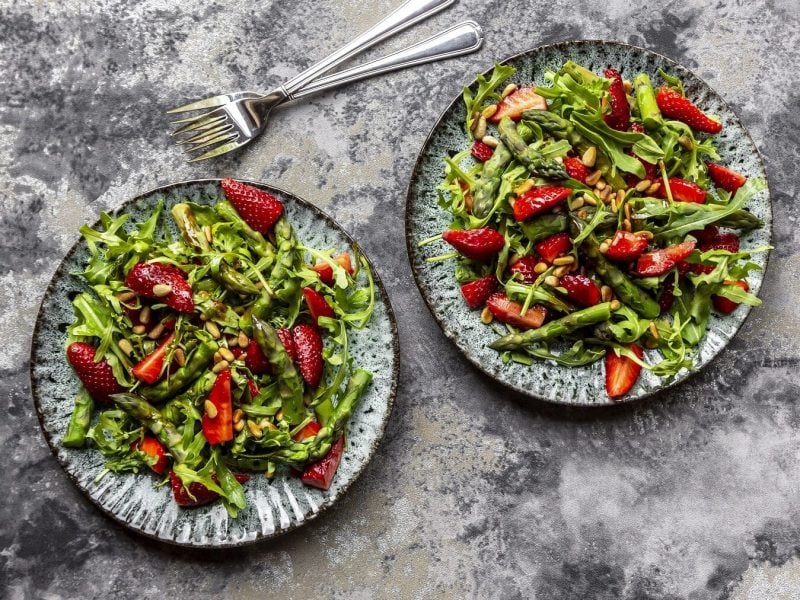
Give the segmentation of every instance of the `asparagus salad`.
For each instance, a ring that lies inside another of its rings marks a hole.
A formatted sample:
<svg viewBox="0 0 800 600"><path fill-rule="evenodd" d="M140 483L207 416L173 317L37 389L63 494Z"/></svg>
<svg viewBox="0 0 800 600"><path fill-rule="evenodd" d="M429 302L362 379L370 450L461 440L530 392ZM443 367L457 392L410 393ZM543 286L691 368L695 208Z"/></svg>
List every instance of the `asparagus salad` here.
<svg viewBox="0 0 800 600"><path fill-rule="evenodd" d="M657 90L647 73L633 74L632 83L611 67L599 75L571 61L556 72L546 73L547 87L521 87L507 82L516 69L497 64L489 77L478 76L477 85L464 91L466 130L471 146L445 160L445 176L438 189L440 207L453 214L452 228L420 245L445 241L457 251L426 260L452 260L464 300L498 336L488 344L506 360L527 364L544 359L575 368L604 359L606 392L613 399L631 390L643 368L665 378L692 367L692 357L705 334L711 311L729 315L739 304L758 305L761 301L748 291L747 274L760 267L747 259L768 247L740 249L739 233L764 226L745 206L767 183L749 178L721 163L713 137L725 126L686 97L680 80L663 71ZM654 350L645 361L643 347Z"/></svg>
<svg viewBox="0 0 800 600"><path fill-rule="evenodd" d="M242 485L253 471L272 477L279 468L292 469L309 485L328 490L342 456L346 423L373 375L353 364L348 349L348 329L365 327L374 309L374 286L368 263L354 247L351 253L305 247L295 236L280 201L264 191L230 179L221 181L225 198L212 206L180 202L170 210L178 235L171 235L161 203L146 221L125 230L126 214L115 218L103 213L99 230L84 226L81 230L90 251L88 265L79 275L89 288L73 299L75 322L68 328L67 357L82 383L63 444L70 447L94 447L106 458L104 473L151 470L169 487L180 506L197 506L221 498L232 517L246 504Z"/></svg>

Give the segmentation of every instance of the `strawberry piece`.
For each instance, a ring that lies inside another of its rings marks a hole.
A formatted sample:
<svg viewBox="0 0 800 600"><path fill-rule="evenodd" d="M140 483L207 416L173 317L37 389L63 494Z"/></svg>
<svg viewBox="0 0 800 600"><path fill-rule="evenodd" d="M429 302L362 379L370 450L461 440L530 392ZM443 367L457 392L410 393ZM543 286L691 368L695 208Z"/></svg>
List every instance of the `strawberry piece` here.
<svg viewBox="0 0 800 600"><path fill-rule="evenodd" d="M316 421L311 421L300 430L293 438L294 440L298 441L302 441L309 438L314 436L318 433L321 428L321 424Z"/></svg>
<svg viewBox="0 0 800 600"><path fill-rule="evenodd" d="M150 298L156 298L175 310L179 312L190 313L194 311L194 305L191 287L185 278L184 272L174 265L162 263L140 263L133 266L125 278L125 285L137 294ZM165 296L159 296L154 293L154 287L160 285L168 285L172 290Z"/></svg>
<svg viewBox="0 0 800 600"><path fill-rule="evenodd" d="M740 248L740 241L738 235L733 232L720 233L717 229L716 234L713 238L707 238L699 244L699 250L702 252L719 249L734 253L738 252ZM693 264L691 266L693 273L704 274L711 273L715 267L714 265Z"/></svg>
<svg viewBox="0 0 800 600"><path fill-rule="evenodd" d="M639 376L642 367L637 363L631 359L625 356L617 356L612 348L606 351L605 362L605 385L608 396L612 398L617 398L623 396L633 387ZM641 347L634 343L627 346L642 360L644 354Z"/></svg>
<svg viewBox="0 0 800 600"><path fill-rule="evenodd" d="M513 210L516 221L524 221L536 215L551 209L569 197L573 190L569 188L557 186L542 186L533 188L515 199Z"/></svg>
<svg viewBox="0 0 800 600"><path fill-rule="evenodd" d="M306 383L313 389L317 388L322 378L324 365L322 355L323 341L316 327L309 324L298 324L291 330L300 373Z"/></svg>
<svg viewBox="0 0 800 600"><path fill-rule="evenodd" d="M297 357L295 345L292 333L289 329L285 328L281 328L277 330L277 334L291 360L294 362L297 360Z"/></svg>
<svg viewBox="0 0 800 600"><path fill-rule="evenodd" d="M709 176L717 187L725 190L733 194L747 181L747 177L744 175L719 164L708 161L707 165Z"/></svg>
<svg viewBox="0 0 800 600"><path fill-rule="evenodd" d="M673 177L669 179L669 184L673 199L676 201L701 204L706 202L707 192L695 183L679 178ZM656 197L663 198L667 197L665 188L662 186L656 193Z"/></svg>
<svg viewBox="0 0 800 600"><path fill-rule="evenodd" d="M493 154L494 150L489 146L480 140L476 140L471 147L471 153L474 158L482 163L490 159Z"/></svg>
<svg viewBox="0 0 800 600"><path fill-rule="evenodd" d="M636 271L639 276L658 276L664 274L689 256L694 249L696 244L695 240L691 239L678 244L661 249L642 254L639 258L636 265Z"/></svg>
<svg viewBox="0 0 800 600"><path fill-rule="evenodd" d="M198 482L192 482L185 488L181 479L174 471L170 471L170 483L175 501L179 506L186 507L195 507L208 504L219 498L219 494L210 490L205 486ZM250 479L249 475L234 472L234 476L239 483L245 483ZM212 475L213 480L218 483L217 475Z"/></svg>
<svg viewBox="0 0 800 600"><path fill-rule="evenodd" d="M710 118L694 104L675 90L662 85L657 91L656 96L657 104L663 115L670 119L681 121L697 131L713 134L719 133L723 128L721 123Z"/></svg>
<svg viewBox="0 0 800 600"><path fill-rule="evenodd" d="M152 352L141 360L133 367L131 372L134 377L151 385L160 379L162 372L167 351L176 334L172 333Z"/></svg>
<svg viewBox="0 0 800 600"><path fill-rule="evenodd" d="M541 110L546 111L548 107L545 98L537 94L534 87L521 87L504 98L497 106L497 110L492 117L489 118L489 122L496 124L504 117L508 117L515 121L520 119L524 111L531 110Z"/></svg>
<svg viewBox="0 0 800 600"><path fill-rule="evenodd" d="M504 247L505 241L502 235L494 229L487 227L469 230L447 230L442 235L442 239L451 245L462 255L474 261L485 262L497 255Z"/></svg>
<svg viewBox="0 0 800 600"><path fill-rule="evenodd" d="M585 184L587 178L589 175L589 170L578 157L565 157L563 163L569 177Z"/></svg>
<svg viewBox="0 0 800 600"><path fill-rule="evenodd" d="M110 402L109 395L124 391L114 375L112 369L107 360L103 358L96 363L96 349L90 344L83 342L74 342L67 347L67 358L85 388L96 401L105 403Z"/></svg>
<svg viewBox="0 0 800 600"><path fill-rule="evenodd" d="M521 313L522 305L509 299L505 293L501 292L497 292L490 297L486 303L492 315L500 321L522 328L530 329L540 327L547 315L546 307L536 304L531 305L524 316Z"/></svg>
<svg viewBox="0 0 800 600"><path fill-rule="evenodd" d="M703 230L699 230L691 231L690 234L697 239L700 245L713 241L719 234L719 230L717 226L713 225L707 225Z"/></svg>
<svg viewBox="0 0 800 600"><path fill-rule="evenodd" d="M229 441L233 438L231 379L231 370L225 370L218 374L212 386L208 399L216 408L216 415L212 417L206 412L202 415L202 431L209 444L214 445Z"/></svg>
<svg viewBox="0 0 800 600"><path fill-rule="evenodd" d="M221 185L225 195L245 222L253 229L263 234L268 232L284 213L284 206L279 200L267 192L232 179L227 178L222 180Z"/></svg>
<svg viewBox="0 0 800 600"><path fill-rule="evenodd" d="M248 378L246 383L249 394L251 400L255 398L259 394L259 389L257 385L253 380Z"/></svg>
<svg viewBox="0 0 800 600"><path fill-rule="evenodd" d="M538 262L536 258L532 255L528 255L523 257L508 268L513 273L520 275L519 281L526 284L533 284L540 275L535 271L535 267Z"/></svg>
<svg viewBox="0 0 800 600"><path fill-rule="evenodd" d="M149 465L152 471L159 475L163 475L168 465L168 459L164 446L154 437L146 435L141 440L131 444L131 450L138 450L155 459L153 463Z"/></svg>
<svg viewBox="0 0 800 600"><path fill-rule="evenodd" d="M319 461L308 466L304 469L301 479L305 484L324 490L328 490L332 482L341 460L344 447L344 437L340 436L333 444L327 455Z"/></svg>
<svg viewBox="0 0 800 600"><path fill-rule="evenodd" d="M314 265L312 269L317 272L322 282L330 286L334 284L333 267L325 262L321 262ZM333 257L333 260L350 274L352 275L354 271L350 255L346 252Z"/></svg>
<svg viewBox="0 0 800 600"><path fill-rule="evenodd" d="M302 291L311 316L315 324L317 324L320 317L328 317L333 318L335 317L335 313L332 307L328 304L323 295L312 288L304 287Z"/></svg>
<svg viewBox="0 0 800 600"><path fill-rule="evenodd" d="M646 130L643 124L638 122L635 122L630 124L630 131L637 133L642 133L642 134L646 133Z"/></svg>
<svg viewBox="0 0 800 600"><path fill-rule="evenodd" d="M498 284L496 277L493 275L492 274L461 285L461 293L465 301L469 308L474 310L483 306L491 295L496 291Z"/></svg>
<svg viewBox="0 0 800 600"><path fill-rule="evenodd" d="M561 276L559 286L565 289L567 297L572 301L581 306L586 307L594 306L600 302L601 294L599 287L588 277L584 275L577 274Z"/></svg>
<svg viewBox="0 0 800 600"><path fill-rule="evenodd" d="M560 233L549 237L539 243L534 247L543 262L551 266L555 259L566 254L572 247L572 243L568 233Z"/></svg>
<svg viewBox="0 0 800 600"><path fill-rule="evenodd" d="M611 111L607 114L603 116L605 123L612 128L621 131L627 131L630 125L630 109L624 88L622 78L619 72L614 69L609 68L604 71L604 77L611 80L611 84L608 90Z"/></svg>
<svg viewBox="0 0 800 600"><path fill-rule="evenodd" d="M246 350L245 365L254 375L258 375L271 373L271 368L270 364L260 347L254 339L250 339Z"/></svg>
<svg viewBox="0 0 800 600"><path fill-rule="evenodd" d="M648 241L645 237L623 230L617 230L605 254L606 257L616 261L629 261L638 258L648 246Z"/></svg>
<svg viewBox="0 0 800 600"><path fill-rule="evenodd" d="M712 297L712 302L715 309L719 312L726 315L732 313L740 304L722 296L714 295ZM736 285L746 292L749 291L749 286L745 280L732 281L726 281L725 283Z"/></svg>
<svg viewBox="0 0 800 600"><path fill-rule="evenodd" d="M663 284L662 290L658 298L658 302L661 314L668 312L674 302L674 275L670 274L665 280Z"/></svg>

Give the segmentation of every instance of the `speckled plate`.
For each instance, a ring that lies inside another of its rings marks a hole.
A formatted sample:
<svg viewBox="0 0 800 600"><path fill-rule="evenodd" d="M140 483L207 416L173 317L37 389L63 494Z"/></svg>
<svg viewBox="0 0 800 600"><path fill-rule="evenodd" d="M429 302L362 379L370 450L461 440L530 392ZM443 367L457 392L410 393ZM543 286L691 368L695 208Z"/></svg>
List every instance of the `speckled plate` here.
<svg viewBox="0 0 800 600"><path fill-rule="evenodd" d="M446 252L443 244L429 244L419 249L418 242L440 233L449 227L451 216L437 205L436 187L441 180L444 166L443 157L461 151L469 144L463 129L465 109L460 95L446 109L433 128L418 157L409 187L406 214L406 236L410 262L418 286L433 315L445 333L475 366L497 381L525 395L542 400L571 405L608 405L613 403L605 393L602 360L588 367L573 369L542 361L529 366L513 363L504 365L498 353L487 347L487 342L497 337L478 319L478 313L467 309L453 275L453 266L451 261L427 263L425 258ZM536 48L502 61L518 69L512 81L519 83L547 85L543 77L547 69L556 70L566 61L571 59L597 72L614 65L626 77L645 71L657 82L659 68L682 78L688 96L706 110L721 117L725 126L717 141L723 163L751 177L766 177L765 169L755 145L737 117L725 101L694 73L663 56L641 48L617 42L593 41L572 41ZM694 359L694 371L684 370L671 378L659 378L644 370L636 385L621 401L638 400L678 383L708 363L723 349L739 328L749 312L749 307L743 305L731 315L722 317L712 313L707 334ZM742 239L743 248L768 244L771 238L771 210L768 190L763 190L746 207L765 222L765 228L746 234ZM759 293L763 272L754 272L748 278L752 293ZM768 255L762 254L753 257L755 262L765 267ZM651 359L658 360L655 353L649 353Z"/></svg>
<svg viewBox="0 0 800 600"><path fill-rule="evenodd" d="M118 522L142 534L168 543L196 547L225 547L242 545L277 536L304 524L335 503L363 470L375 452L382 437L393 406L399 369L399 346L394 315L384 287L373 268L378 293L373 318L364 330L350 332L350 349L356 364L371 371L375 378L354 411L349 423L346 449L331 489L324 491L304 486L297 477L278 476L272 480L256 475L245 486L247 506L236 519L230 519L220 502L194 509L181 509L173 501L169 486L155 488L156 478L149 474L108 474L97 483L93 482L103 468L103 459L98 451L64 448L60 441L66 429L79 383L65 357L66 328L73 320L71 298L84 289L83 284L69 273L82 270L88 255L86 244L81 240L74 245L54 275L41 305L32 342L31 371L33 397L43 431L52 451L71 479L99 509ZM329 217L312 205L284 191L266 185L249 182L275 195L284 202L288 216L300 240L316 248L347 248L355 241ZM218 181L210 179L177 183L151 191L125 203L119 210L130 213L132 223L145 219L160 198L165 201L167 216L172 205L185 200L211 205L222 197Z"/></svg>

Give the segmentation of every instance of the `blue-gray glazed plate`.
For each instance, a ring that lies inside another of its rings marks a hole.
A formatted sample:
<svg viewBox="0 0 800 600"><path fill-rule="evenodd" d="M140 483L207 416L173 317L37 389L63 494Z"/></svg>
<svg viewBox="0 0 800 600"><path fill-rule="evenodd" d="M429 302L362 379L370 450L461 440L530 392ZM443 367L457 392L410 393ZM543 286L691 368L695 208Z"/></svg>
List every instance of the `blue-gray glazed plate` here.
<svg viewBox="0 0 800 600"><path fill-rule="evenodd" d="M65 357L66 328L73 320L71 298L84 289L82 282L69 273L83 270L89 251L82 239L74 245L54 275L41 305L32 342L31 373L33 396L43 432L52 451L70 478L98 508L115 520L138 533L166 542L185 546L218 548L244 545L283 534L313 519L336 502L364 469L377 450L392 410L399 371L399 345L394 315L387 295L378 275L373 271L377 291L374 315L366 328L349 332L350 348L355 364L372 371L374 380L355 409L349 422L346 449L330 490L323 491L303 485L297 477L277 476L271 480L256 474L245 486L247 506L235 519L229 518L221 502L193 509L181 509L174 503L169 486L155 487L156 479L150 474L108 473L96 484L95 480L103 469L103 457L95 449L73 449L63 447L60 442L66 430L79 384ZM326 214L307 202L282 190L262 184L247 182L270 192L284 202L287 215L301 241L316 248L345 248L355 241ZM159 200L164 199L167 216L172 205L183 200L212 204L223 197L218 179L182 182L162 187L128 201L116 213L130 213L129 223L144 220Z"/></svg>
<svg viewBox="0 0 800 600"><path fill-rule="evenodd" d="M695 355L693 370L683 370L671 378L660 378L644 370L633 389L623 398L613 401L605 394L602 360L584 368L568 368L549 362L537 362L530 366L502 362L499 354L486 346L495 336L479 319L478 311L469 311L460 294L450 261L426 262L426 258L447 252L440 243L418 247L419 242L440 233L449 227L452 216L437 205L436 187L443 176L444 158L464 149L469 143L463 129L465 109L460 95L446 109L433 128L418 157L408 190L406 213L406 237L410 263L419 289L433 315L445 333L472 364L495 380L529 397L561 404L585 406L600 406L641 399L679 383L710 362L728 343L746 318L750 307L742 306L729 316L711 315L708 332ZM764 166L754 143L736 115L720 96L690 70L657 53L623 43L585 40L560 43L536 48L514 56L502 62L513 66L518 70L511 81L520 84L548 85L543 76L547 70L557 70L569 59L598 72L609 66L616 68L627 78L643 71L659 82L658 70L662 69L682 79L688 96L709 112L722 118L725 129L715 138L723 163L751 177L766 178ZM771 212L769 191L765 188L746 207L765 222L764 227L742 237L742 248L769 244L771 237ZM763 270L748 275L751 292L757 294L761 286ZM768 255L762 252L752 260L765 268ZM651 353L650 359L658 360L656 353Z"/></svg>

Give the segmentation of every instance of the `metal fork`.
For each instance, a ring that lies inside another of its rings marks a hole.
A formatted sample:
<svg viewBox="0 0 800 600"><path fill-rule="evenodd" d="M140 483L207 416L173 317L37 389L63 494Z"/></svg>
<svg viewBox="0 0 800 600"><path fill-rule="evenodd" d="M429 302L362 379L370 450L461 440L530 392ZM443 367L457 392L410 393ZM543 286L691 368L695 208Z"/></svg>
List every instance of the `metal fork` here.
<svg viewBox="0 0 800 600"><path fill-rule="evenodd" d="M464 54L477 50L482 45L483 35L479 26L471 21L465 21L413 46L365 64L320 79L321 74L329 71L343 61L452 4L455 0L411 0L400 7L378 24L339 50L267 94L245 91L211 97L170 110L168 113L203 112L174 121L180 127L172 133L190 153L203 152L191 158L190 162L211 158L240 148L260 135L265 128L270 111L280 104L347 83L390 71Z"/></svg>

